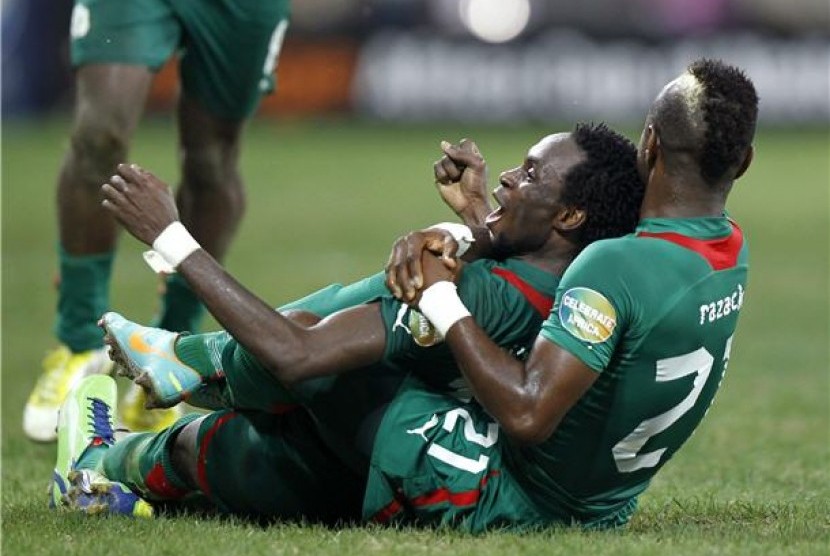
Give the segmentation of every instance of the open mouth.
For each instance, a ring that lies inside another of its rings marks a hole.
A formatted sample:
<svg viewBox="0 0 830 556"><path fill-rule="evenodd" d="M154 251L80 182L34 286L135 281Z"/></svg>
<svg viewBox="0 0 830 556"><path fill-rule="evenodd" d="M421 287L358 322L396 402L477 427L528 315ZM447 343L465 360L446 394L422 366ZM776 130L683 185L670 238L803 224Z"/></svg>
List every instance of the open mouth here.
<svg viewBox="0 0 830 556"><path fill-rule="evenodd" d="M504 216L505 210L497 194L499 190L498 188L493 192L492 196L496 203L497 207L492 212L487 215L485 219L485 223L488 227L497 222Z"/></svg>

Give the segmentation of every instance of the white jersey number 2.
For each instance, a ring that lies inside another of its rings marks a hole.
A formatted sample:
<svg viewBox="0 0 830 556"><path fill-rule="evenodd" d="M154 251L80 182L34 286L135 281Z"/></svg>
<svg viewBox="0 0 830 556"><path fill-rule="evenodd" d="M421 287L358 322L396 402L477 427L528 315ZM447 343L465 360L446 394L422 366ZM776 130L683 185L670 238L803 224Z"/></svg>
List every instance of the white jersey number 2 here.
<svg viewBox="0 0 830 556"><path fill-rule="evenodd" d="M714 358L706 348L702 347L694 351L680 356L659 360L656 364L656 382L665 382L679 379L694 374L695 376L691 391L680 403L664 413L643 421L629 434L615 445L612 450L618 472L625 473L656 466L667 448L663 448L643 453L639 452L650 438L664 431L670 427L696 404L714 364ZM725 372L731 350L732 336L726 342L723 359Z"/></svg>

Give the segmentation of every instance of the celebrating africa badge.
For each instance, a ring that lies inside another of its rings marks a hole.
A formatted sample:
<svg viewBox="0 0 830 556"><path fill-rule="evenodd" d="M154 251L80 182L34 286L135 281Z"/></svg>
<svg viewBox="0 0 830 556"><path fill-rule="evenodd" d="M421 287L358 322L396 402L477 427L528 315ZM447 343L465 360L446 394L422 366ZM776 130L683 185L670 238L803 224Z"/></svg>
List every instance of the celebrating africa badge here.
<svg viewBox="0 0 830 556"><path fill-rule="evenodd" d="M563 327L576 338L591 343L598 343L603 342L611 336L616 325L616 311L607 298L595 290L577 286L566 291L562 297L559 309L559 317Z"/></svg>
<svg viewBox="0 0 830 556"><path fill-rule="evenodd" d="M434 345L442 340L441 336L430 321L422 314L418 310L412 309L409 314L409 320L408 318L409 327L412 337L416 344L422 347L428 347Z"/></svg>

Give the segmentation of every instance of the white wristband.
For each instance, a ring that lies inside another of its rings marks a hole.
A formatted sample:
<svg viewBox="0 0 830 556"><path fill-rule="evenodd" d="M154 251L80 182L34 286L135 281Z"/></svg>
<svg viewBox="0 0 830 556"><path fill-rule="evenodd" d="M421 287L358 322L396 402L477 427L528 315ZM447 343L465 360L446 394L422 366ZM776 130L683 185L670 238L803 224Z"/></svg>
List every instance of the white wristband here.
<svg viewBox="0 0 830 556"><path fill-rule="evenodd" d="M450 233L458 244L458 249L455 257L461 258L467 251L475 240L471 229L467 226L463 224L451 222L441 222L430 227L434 229L440 229Z"/></svg>
<svg viewBox="0 0 830 556"><path fill-rule="evenodd" d="M153 250L143 254L145 260L155 272L172 273L186 257L202 247L179 221L170 224L153 242Z"/></svg>
<svg viewBox="0 0 830 556"><path fill-rule="evenodd" d="M447 281L439 281L428 287L422 294L419 304L419 310L433 325L441 336L445 337L450 327L460 320L471 315L457 294L457 289L454 283Z"/></svg>

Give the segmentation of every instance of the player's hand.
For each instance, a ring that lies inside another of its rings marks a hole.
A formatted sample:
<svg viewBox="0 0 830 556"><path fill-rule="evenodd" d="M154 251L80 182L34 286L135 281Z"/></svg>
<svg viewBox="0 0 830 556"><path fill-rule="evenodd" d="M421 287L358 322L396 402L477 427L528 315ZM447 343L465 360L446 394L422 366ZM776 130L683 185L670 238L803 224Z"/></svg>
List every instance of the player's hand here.
<svg viewBox="0 0 830 556"><path fill-rule="evenodd" d="M434 172L437 189L445 203L468 225L481 225L483 216L490 212L487 190L487 168L486 163L477 146L472 140L462 139L456 146L442 140L441 149L444 154L434 165Z"/></svg>
<svg viewBox="0 0 830 556"><path fill-rule="evenodd" d="M178 219L178 213L174 198L168 185L149 172L134 164L118 164L117 174L112 176L101 188L104 198L102 206L118 220L131 235L150 246L166 227Z"/></svg>
<svg viewBox="0 0 830 556"><path fill-rule="evenodd" d="M455 282L460 274L462 266L461 263L451 268L446 265L443 259L428 251L425 251L421 258L423 273L423 283L419 293L435 283L439 281L451 281Z"/></svg>
<svg viewBox="0 0 830 556"><path fill-rule="evenodd" d="M459 246L450 233L444 230L432 229L424 230L411 232L395 241L385 269L387 287L395 297L405 302L412 302L424 286L424 272L422 258L425 252L440 256L441 263L449 270L457 270L461 262L455 257Z"/></svg>

